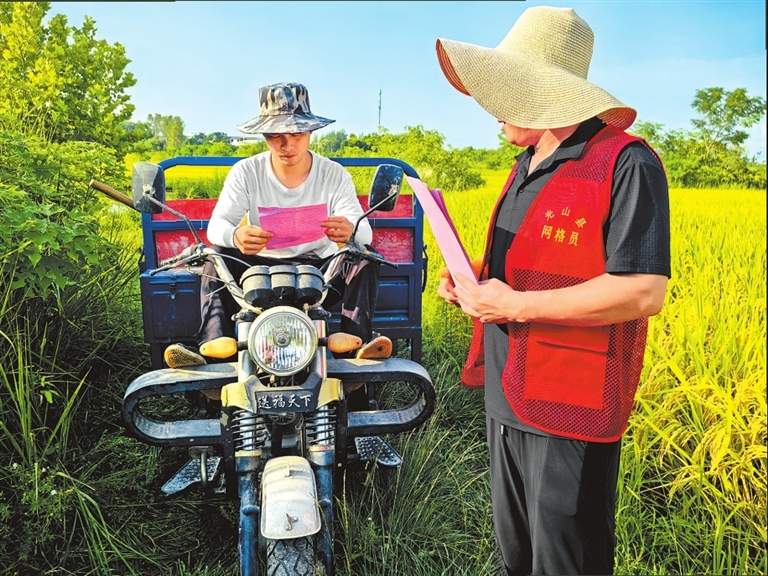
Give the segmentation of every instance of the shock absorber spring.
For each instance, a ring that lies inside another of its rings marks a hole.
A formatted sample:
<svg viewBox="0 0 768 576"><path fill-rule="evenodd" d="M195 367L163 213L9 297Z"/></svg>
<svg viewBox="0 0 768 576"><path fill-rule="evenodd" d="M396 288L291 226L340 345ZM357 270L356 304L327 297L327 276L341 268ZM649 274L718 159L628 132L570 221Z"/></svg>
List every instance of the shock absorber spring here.
<svg viewBox="0 0 768 576"><path fill-rule="evenodd" d="M268 433L265 423L264 416L256 414L247 410L236 410L233 415L232 431L235 450L257 450L264 446L267 439Z"/></svg>
<svg viewBox="0 0 768 576"><path fill-rule="evenodd" d="M305 417L307 442L311 445L316 445L320 444L327 445L333 444L335 439L336 414L336 410L328 405L324 405Z"/></svg>

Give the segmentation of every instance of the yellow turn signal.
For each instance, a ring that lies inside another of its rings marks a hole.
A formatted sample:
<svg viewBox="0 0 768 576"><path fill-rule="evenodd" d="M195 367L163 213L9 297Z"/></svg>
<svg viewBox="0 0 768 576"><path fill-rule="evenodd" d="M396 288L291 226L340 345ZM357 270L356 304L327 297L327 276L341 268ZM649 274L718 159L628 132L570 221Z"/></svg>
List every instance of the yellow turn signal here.
<svg viewBox="0 0 768 576"><path fill-rule="evenodd" d="M237 353L238 349L238 344L236 340L229 337L220 337L200 345L199 351L201 355L213 358L225 359L230 357Z"/></svg>
<svg viewBox="0 0 768 576"><path fill-rule="evenodd" d="M328 336L327 341L328 349L332 352L341 353L348 352L359 349L362 345L362 339L353 335L341 332L337 332Z"/></svg>

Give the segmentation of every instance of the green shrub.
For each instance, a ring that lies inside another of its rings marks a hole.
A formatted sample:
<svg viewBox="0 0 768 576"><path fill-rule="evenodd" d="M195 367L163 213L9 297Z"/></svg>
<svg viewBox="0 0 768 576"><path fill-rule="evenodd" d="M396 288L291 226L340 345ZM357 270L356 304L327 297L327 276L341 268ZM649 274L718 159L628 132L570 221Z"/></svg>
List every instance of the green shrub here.
<svg viewBox="0 0 768 576"><path fill-rule="evenodd" d="M109 249L102 239L92 212L96 206L95 191L89 190L88 183L91 178L121 180L114 157L114 152L98 144L78 143L47 144L40 140L11 133L0 133L0 207L3 216L4 232L0 237L0 272L9 282L14 291L13 298L16 302L28 297L46 297L77 283L104 262L114 261Z"/></svg>

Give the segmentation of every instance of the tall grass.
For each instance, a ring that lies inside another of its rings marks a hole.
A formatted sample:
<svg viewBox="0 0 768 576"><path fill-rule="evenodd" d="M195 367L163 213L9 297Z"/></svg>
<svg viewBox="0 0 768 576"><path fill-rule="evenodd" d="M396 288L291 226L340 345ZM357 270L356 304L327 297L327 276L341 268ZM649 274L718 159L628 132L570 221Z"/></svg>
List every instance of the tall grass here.
<svg viewBox="0 0 768 576"><path fill-rule="evenodd" d="M75 565L103 567L103 574L115 567L112 560L129 567L119 535L102 514L96 490L87 482L100 477L91 459L96 457L93 434L118 433L112 410L118 398L107 389L94 389L93 382L104 382L111 369L120 369L139 356L135 352L136 315L121 304L134 298L135 267L120 259L117 263L47 299L37 298L18 301L9 281L0 295L0 454L0 519L0 564L6 573L30 574ZM129 361L121 361L120 352L125 352Z"/></svg>
<svg viewBox="0 0 768 576"><path fill-rule="evenodd" d="M416 575L439 574L492 574L498 567L491 521L484 422L481 397L477 394L469 396L460 389L444 385L456 378L444 370L431 372L439 391L434 416L419 430L389 439L403 456L405 464L396 470L370 468L367 472L349 472L344 495L339 507L339 537L342 547L337 574L407 574Z"/></svg>

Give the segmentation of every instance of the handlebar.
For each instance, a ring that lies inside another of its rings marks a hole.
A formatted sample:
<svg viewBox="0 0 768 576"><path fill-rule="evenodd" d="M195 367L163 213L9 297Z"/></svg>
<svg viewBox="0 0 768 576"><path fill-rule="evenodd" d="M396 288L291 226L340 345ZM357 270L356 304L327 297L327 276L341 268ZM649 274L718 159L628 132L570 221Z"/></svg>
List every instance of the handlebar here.
<svg viewBox="0 0 768 576"><path fill-rule="evenodd" d="M362 254L362 257L370 261L384 265L394 268L398 268L398 264L391 262L387 261L380 253L374 250L370 249L366 249L364 254Z"/></svg>
<svg viewBox="0 0 768 576"><path fill-rule="evenodd" d="M161 260L158 267L147 271L149 275L153 276L163 271L168 270L182 264L186 265L199 264L207 260L213 263L219 277L235 300L243 308L250 310L254 309L245 301L243 288L235 280L225 262L225 258L232 258L220 253L201 242L186 247L178 254L170 258ZM337 275L341 273L341 264L344 260L344 256L348 255L354 265L363 259L376 263L383 264L396 268L397 264L389 262L379 252L352 240L330 257L320 269L323 274L324 288L325 291ZM192 270L197 274L201 272Z"/></svg>
<svg viewBox="0 0 768 576"><path fill-rule="evenodd" d="M205 257L204 250L205 246L201 244L196 244L189 246L177 255L159 262L159 267L149 272L151 274L171 268L186 261L192 261L196 259L202 259Z"/></svg>
<svg viewBox="0 0 768 576"><path fill-rule="evenodd" d="M385 259L384 256L372 248L369 248L361 244L354 240L352 240L347 243L335 254L330 258L329 263L336 259L348 253L352 258L357 257L376 263L389 266L395 268L399 266Z"/></svg>

